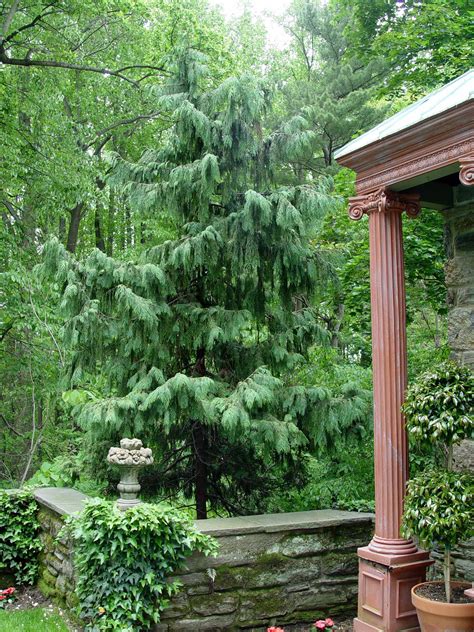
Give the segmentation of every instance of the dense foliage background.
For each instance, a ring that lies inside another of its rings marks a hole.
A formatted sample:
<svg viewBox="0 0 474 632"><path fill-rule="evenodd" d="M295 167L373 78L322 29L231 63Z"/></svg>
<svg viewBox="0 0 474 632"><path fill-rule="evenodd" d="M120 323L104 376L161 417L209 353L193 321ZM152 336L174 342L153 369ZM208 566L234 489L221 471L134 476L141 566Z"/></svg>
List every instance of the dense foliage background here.
<svg viewBox="0 0 474 632"><path fill-rule="evenodd" d="M3 157L0 167L0 477L4 487L25 483L75 485L94 495L111 491L117 475L104 464L108 448L126 434L136 434L154 449L156 466L145 475L145 493L181 506L195 506L199 515L330 507L367 508L372 502L370 326L367 225L348 221L344 202L353 191L353 174L335 164L332 153L359 133L469 68L468 0L394 1L294 0L281 22L289 35L284 49L272 47L249 10L230 22L205 0L12 1L0 3L0 134ZM405 223L410 377L446 356L443 224L440 214L427 210L420 219ZM428 457L414 452L415 467Z"/></svg>

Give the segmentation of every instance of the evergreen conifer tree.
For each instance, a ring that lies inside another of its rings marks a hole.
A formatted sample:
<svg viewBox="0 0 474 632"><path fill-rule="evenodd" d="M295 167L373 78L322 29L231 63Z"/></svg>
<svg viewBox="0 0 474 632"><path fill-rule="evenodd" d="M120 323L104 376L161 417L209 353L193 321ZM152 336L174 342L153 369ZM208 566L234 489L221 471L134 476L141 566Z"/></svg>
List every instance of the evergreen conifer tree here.
<svg viewBox="0 0 474 632"><path fill-rule="evenodd" d="M232 513L241 511L259 486L263 495L274 464L292 460L308 442L324 440L321 419L334 404L329 389L299 385L290 377L309 347L325 337L309 301L324 273L311 237L331 203L327 182L280 186L274 182L275 160L282 161L283 147L273 150L275 135L266 135L262 123L271 98L263 83L251 76L233 77L216 86L211 81L203 54L188 50L177 56L172 80L156 90L157 107L169 116L172 125L136 163L114 156L112 185L119 187L150 221L171 216L175 238L150 247L134 263L115 260L97 249L82 263L68 254L56 240L46 247L45 269L56 277L63 290L62 305L68 317L65 333L75 352L68 376L73 389L83 388L93 374L103 376L101 396L93 395L81 409L79 422L105 447L124 436L136 435L155 448L163 473L157 485L195 498L197 518L206 518L208 507L223 507ZM337 402L339 422L354 420L365 405L350 388Z"/></svg>
<svg viewBox="0 0 474 632"><path fill-rule="evenodd" d="M286 125L287 133L292 136L306 132L307 142L303 152L295 153L294 162L300 167L317 173L334 171L336 167L332 155L355 135L371 127L382 119L385 111L380 103L375 104L374 97L385 73L385 65L382 59L374 56L368 61L361 59L348 40L347 35L354 18L349 9L343 14L333 3L322 4L320 0L294 0L285 22L292 39L292 48L297 55L289 55L281 69L283 91L286 103L285 109L290 118Z"/></svg>

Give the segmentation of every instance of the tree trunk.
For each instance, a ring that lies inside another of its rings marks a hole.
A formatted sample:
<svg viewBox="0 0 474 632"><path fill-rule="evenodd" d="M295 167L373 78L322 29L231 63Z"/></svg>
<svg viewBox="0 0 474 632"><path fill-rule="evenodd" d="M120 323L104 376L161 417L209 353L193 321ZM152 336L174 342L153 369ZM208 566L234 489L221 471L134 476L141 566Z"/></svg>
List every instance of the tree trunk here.
<svg viewBox="0 0 474 632"><path fill-rule="evenodd" d="M450 549L446 548L444 556L444 578L446 597L447 603L451 603L451 593L450 570L451 558Z"/></svg>
<svg viewBox="0 0 474 632"><path fill-rule="evenodd" d="M99 203L99 196L97 196L95 208L94 220L95 242L96 248L100 249L103 252L105 252L105 240L103 236L102 224L101 217L101 210L99 210L103 207ZM105 187L105 181L98 177L96 179L96 184L99 191L102 191Z"/></svg>
<svg viewBox="0 0 474 632"><path fill-rule="evenodd" d="M84 203L79 201L70 211L70 220L68 232L66 248L69 252L74 253L76 249L78 240L79 227L81 219L81 214Z"/></svg>
<svg viewBox="0 0 474 632"><path fill-rule="evenodd" d="M115 228L115 197L114 192L110 189L109 196L108 215L107 238L107 243L106 252L109 257L113 256L113 248Z"/></svg>
<svg viewBox="0 0 474 632"><path fill-rule="evenodd" d="M208 448L205 428L198 421L193 428L194 457L195 471L195 493L196 511L197 519L207 519L208 478L208 471L207 467L208 457ZM193 374L199 376L204 376L206 372L205 359L205 350L202 346L197 351L195 364Z"/></svg>
<svg viewBox="0 0 474 632"><path fill-rule="evenodd" d="M452 471L453 469L453 446L451 445L449 445L447 451L447 469L448 471Z"/></svg>
<svg viewBox="0 0 474 632"><path fill-rule="evenodd" d="M58 233L59 240L62 244L64 242L66 230L66 221L64 216L61 216L59 220L59 224Z"/></svg>
<svg viewBox="0 0 474 632"><path fill-rule="evenodd" d="M33 207L28 203L23 204L22 223L22 228L23 232L22 247L24 249L30 248L34 246L35 238L36 215Z"/></svg>
<svg viewBox="0 0 474 632"><path fill-rule="evenodd" d="M195 491L196 513L197 519L207 519L207 478L206 449L206 438L204 429L201 424L197 424L193 431L195 459Z"/></svg>
<svg viewBox="0 0 474 632"><path fill-rule="evenodd" d="M38 408L37 413L38 411L37 419L38 431L42 436L43 430L43 404L41 398L38 402ZM37 455L40 462L42 461L42 442L39 440L37 450Z"/></svg>
<svg viewBox="0 0 474 632"><path fill-rule="evenodd" d="M132 229L131 216L130 209L126 201L124 210L125 212L125 229L126 243L126 247L129 248L133 245Z"/></svg>
<svg viewBox="0 0 474 632"><path fill-rule="evenodd" d="M331 335L331 346L334 348L338 348L340 342L339 335L341 327L343 322L344 316L344 311L345 307L343 303L339 303L337 308L337 312L336 319Z"/></svg>
<svg viewBox="0 0 474 632"><path fill-rule="evenodd" d="M105 241L102 233L100 213L98 208L96 208L95 211L94 223L95 233L95 242L96 248L100 249L103 252L105 252Z"/></svg>

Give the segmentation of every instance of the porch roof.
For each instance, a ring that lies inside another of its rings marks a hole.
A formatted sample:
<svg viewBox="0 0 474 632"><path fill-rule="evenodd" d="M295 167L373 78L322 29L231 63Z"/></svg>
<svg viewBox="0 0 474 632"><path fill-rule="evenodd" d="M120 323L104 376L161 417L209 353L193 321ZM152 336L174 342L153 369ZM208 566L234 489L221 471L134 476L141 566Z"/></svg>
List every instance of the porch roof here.
<svg viewBox="0 0 474 632"><path fill-rule="evenodd" d="M474 98L474 68L395 114L370 130L351 141L334 153L334 157L338 159L363 148L375 142L398 133L421 122L458 106Z"/></svg>
<svg viewBox="0 0 474 632"><path fill-rule="evenodd" d="M408 107L347 144L334 155L338 162L356 172L356 195L362 195L388 188L394 191L415 193L419 196L424 207L442 210L473 198L474 170L474 70L471 70ZM470 191L465 190L471 184Z"/></svg>

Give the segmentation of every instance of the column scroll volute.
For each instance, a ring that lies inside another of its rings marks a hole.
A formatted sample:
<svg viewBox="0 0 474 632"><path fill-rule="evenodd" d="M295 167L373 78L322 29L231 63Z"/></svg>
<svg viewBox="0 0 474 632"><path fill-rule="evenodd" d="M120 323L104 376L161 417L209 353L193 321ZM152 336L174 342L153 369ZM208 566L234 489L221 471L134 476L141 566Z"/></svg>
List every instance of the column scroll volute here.
<svg viewBox="0 0 474 632"><path fill-rule="evenodd" d="M462 184L466 186L474 186L474 156L468 156L460 159L460 166L459 179Z"/></svg>
<svg viewBox="0 0 474 632"><path fill-rule="evenodd" d="M399 193L384 187L368 194L353 197L349 198L349 217L354 220L358 221L362 218L364 214L369 214L373 212L406 212L408 216L412 218L417 216L420 212L421 208L420 203L420 195L415 193Z"/></svg>

